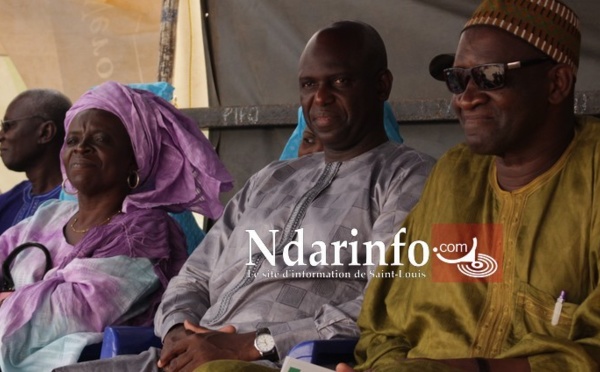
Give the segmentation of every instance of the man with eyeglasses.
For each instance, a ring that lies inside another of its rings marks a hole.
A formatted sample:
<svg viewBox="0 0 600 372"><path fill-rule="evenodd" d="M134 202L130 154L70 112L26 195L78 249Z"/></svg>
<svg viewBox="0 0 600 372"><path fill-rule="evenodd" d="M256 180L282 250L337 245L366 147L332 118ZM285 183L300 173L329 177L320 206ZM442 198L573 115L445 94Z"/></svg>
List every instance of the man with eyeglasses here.
<svg viewBox="0 0 600 372"><path fill-rule="evenodd" d="M32 89L23 92L13 99L8 106L0 128L0 156L6 167L10 170L18 172L25 172L28 180L21 182L13 188L0 195L0 234L22 220L34 214L39 205L50 199L57 199L60 194L62 178L60 166L60 151L65 135L63 122L67 111L71 106L71 100L58 91L46 89Z"/></svg>
<svg viewBox="0 0 600 372"><path fill-rule="evenodd" d="M600 120L574 116L574 92L580 47L578 18L570 8L557 0L484 0L463 28L455 55L443 55L433 59L430 70L433 76L444 81L453 94L451 103L465 134L466 142L448 151L438 162L418 203L403 224L402 266L394 266L393 247L388 248L387 266L381 266L367 289L358 323L362 333L355 352L359 371L599 371L600 360L600 203L596 199L600 194ZM390 279L386 276L401 267L405 277ZM407 279L406 274L419 272L427 277ZM348 365L338 365L337 372L352 370Z"/></svg>

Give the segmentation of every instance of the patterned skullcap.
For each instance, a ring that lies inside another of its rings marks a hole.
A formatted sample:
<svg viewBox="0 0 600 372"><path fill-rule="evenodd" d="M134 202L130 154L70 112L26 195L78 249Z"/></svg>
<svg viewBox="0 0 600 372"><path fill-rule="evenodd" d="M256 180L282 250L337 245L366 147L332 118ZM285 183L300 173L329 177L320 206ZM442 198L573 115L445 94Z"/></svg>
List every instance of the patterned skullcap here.
<svg viewBox="0 0 600 372"><path fill-rule="evenodd" d="M576 14L568 7L558 0L484 0L476 10L464 27L462 31L473 26L482 25L500 28L520 38L544 53L558 63L564 63L570 66L576 75L579 62L581 36L579 29L579 20Z"/></svg>

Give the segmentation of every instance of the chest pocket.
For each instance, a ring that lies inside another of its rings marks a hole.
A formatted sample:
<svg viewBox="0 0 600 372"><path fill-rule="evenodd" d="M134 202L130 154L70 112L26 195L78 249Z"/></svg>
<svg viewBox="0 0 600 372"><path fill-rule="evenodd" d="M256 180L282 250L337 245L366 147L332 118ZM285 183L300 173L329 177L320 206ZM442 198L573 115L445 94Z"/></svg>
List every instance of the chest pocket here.
<svg viewBox="0 0 600 372"><path fill-rule="evenodd" d="M543 334L561 338L569 338L571 327L572 329L573 316L579 305L567 302L563 302L558 324L552 325L551 323L558 293L554 296L544 292L525 283L522 283L517 295L516 326L517 337L522 337L526 334L531 333Z"/></svg>

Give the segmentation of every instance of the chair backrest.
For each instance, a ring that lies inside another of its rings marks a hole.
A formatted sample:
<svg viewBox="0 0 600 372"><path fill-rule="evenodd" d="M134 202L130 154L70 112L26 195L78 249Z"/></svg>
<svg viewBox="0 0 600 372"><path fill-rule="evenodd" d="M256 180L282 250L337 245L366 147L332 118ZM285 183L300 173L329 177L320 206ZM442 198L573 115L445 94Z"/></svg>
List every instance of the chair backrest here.
<svg viewBox="0 0 600 372"><path fill-rule="evenodd" d="M335 365L340 362L349 363L354 363L354 349L359 339L353 339L341 339L319 340L305 341L300 343L293 347L288 354L289 357L325 367L335 369Z"/></svg>
<svg viewBox="0 0 600 372"><path fill-rule="evenodd" d="M105 359L114 357L119 355L134 354L138 354L152 347L160 348L162 344L161 340L155 335L153 327L112 326L105 327L102 345L100 353L100 359Z"/></svg>

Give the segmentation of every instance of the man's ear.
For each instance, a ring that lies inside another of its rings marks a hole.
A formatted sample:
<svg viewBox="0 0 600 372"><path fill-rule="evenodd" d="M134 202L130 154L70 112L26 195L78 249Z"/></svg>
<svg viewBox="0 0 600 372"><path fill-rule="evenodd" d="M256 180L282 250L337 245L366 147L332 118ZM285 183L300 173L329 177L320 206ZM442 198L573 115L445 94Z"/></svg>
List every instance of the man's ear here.
<svg viewBox="0 0 600 372"><path fill-rule="evenodd" d="M563 102L572 93L576 79L572 68L565 64L556 64L549 72L550 83L549 90L549 94L548 98L550 103L555 105Z"/></svg>
<svg viewBox="0 0 600 372"><path fill-rule="evenodd" d="M382 102L388 100L391 91L393 79L392 73L387 69L386 69L378 73L377 90L378 97Z"/></svg>
<svg viewBox="0 0 600 372"><path fill-rule="evenodd" d="M57 131L56 124L51 120L47 120L40 125L38 130L39 136L38 143L43 144L51 142L55 137L57 133Z"/></svg>

